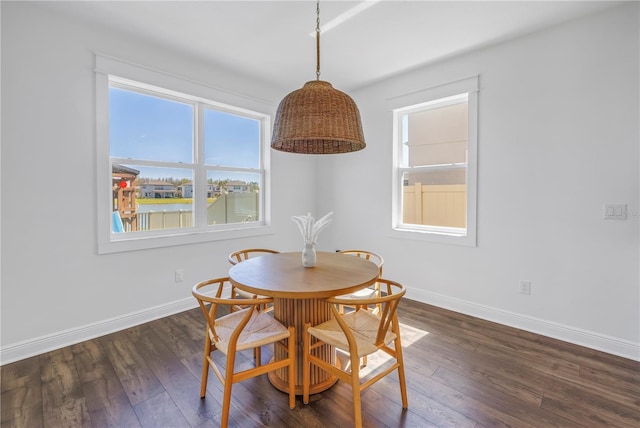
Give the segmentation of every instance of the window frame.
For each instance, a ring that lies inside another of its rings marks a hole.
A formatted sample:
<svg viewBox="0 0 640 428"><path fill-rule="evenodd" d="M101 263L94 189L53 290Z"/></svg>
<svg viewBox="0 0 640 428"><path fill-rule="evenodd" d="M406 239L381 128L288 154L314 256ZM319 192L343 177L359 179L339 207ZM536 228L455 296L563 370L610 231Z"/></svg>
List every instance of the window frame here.
<svg viewBox="0 0 640 428"><path fill-rule="evenodd" d="M272 105L264 101L228 92L205 84L96 53L96 177L98 254L103 254L197 243L272 234L270 194L270 152L268 142L270 131ZM118 87L131 88L141 93L160 94L167 99L177 98L181 102L194 103L194 144L193 163L189 164L116 158L111 158L109 142L109 92L111 81ZM111 227L112 193L112 163L158 166L193 169L194 226L187 228L156 230L122 234L113 232ZM258 120L260 131L260 152L258 168L222 167L204 164L204 113L205 107ZM195 204L196 199L206 197L206 185L198 187L197 183L206 183L207 172L214 170L258 173L261 177L259 208L261 215L260 221L219 225L207 225L205 204Z"/></svg>
<svg viewBox="0 0 640 428"><path fill-rule="evenodd" d="M468 78L436 86L423 90L388 100L388 107L392 113L393 128L392 185L392 218L390 235L394 237L468 246L477 246L477 172L478 130L478 75ZM467 93L468 115L468 149L465 180L467 187L466 228L453 228L437 226L406 224L402 223L403 173L408 172L415 172L429 170L461 168L460 164L440 166L427 166L407 167L403 165L402 146L403 132L401 120L402 116L410 112L423 110L430 105L444 103L446 98L451 98Z"/></svg>

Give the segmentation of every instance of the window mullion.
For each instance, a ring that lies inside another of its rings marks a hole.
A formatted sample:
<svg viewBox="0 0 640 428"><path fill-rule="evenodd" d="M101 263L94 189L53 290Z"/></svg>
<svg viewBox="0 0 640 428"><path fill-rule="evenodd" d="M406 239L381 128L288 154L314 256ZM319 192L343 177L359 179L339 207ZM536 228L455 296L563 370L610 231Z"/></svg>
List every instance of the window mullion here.
<svg viewBox="0 0 640 428"><path fill-rule="evenodd" d="M207 220L206 210L207 204L207 175L203 160L204 158L204 108L202 103L195 103L194 126L194 162L195 166L194 189L194 226L200 230L206 228Z"/></svg>
<svg viewBox="0 0 640 428"><path fill-rule="evenodd" d="M214 165L207 165L208 169L222 172L226 171L227 172L253 173L257 174L261 174L263 170L262 168L251 168L233 167L229 167Z"/></svg>
<svg viewBox="0 0 640 428"><path fill-rule="evenodd" d="M134 164L140 166L146 166L164 168L185 168L191 165L180 162L176 162L158 161L141 159L131 158L110 157L111 163L116 164Z"/></svg>
<svg viewBox="0 0 640 428"><path fill-rule="evenodd" d="M431 171L446 170L459 169L463 169L467 168L467 162L463 162L461 163L446 164L432 165L427 165L399 168L404 172L412 172Z"/></svg>

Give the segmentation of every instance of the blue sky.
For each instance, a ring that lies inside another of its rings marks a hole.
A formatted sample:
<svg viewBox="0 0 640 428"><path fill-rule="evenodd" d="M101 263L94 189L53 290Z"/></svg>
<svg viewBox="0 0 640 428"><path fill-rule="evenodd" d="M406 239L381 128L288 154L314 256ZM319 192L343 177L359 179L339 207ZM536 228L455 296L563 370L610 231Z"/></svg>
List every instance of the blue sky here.
<svg viewBox="0 0 640 428"><path fill-rule="evenodd" d="M194 116L195 107L190 104L165 99L112 87L110 91L110 152L113 157L184 163L189 164L193 162ZM206 165L259 168L259 146L260 122L256 120L207 108L204 113L205 161ZM153 168L136 166L134 161L126 165L141 171L141 176L155 178L164 177L185 178L192 179L190 169L167 168ZM251 175L210 172L208 178L253 181L259 181L256 176Z"/></svg>

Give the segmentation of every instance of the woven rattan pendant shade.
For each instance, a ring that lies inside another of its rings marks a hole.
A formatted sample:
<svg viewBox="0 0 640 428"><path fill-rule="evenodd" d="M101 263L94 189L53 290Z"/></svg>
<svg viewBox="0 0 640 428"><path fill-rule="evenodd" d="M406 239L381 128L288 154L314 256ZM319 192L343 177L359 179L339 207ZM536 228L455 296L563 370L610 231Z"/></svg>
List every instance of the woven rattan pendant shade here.
<svg viewBox="0 0 640 428"><path fill-rule="evenodd" d="M365 143L359 111L353 99L343 92L337 90L328 82L320 80L320 9L318 0L316 10L317 15L316 26L316 80L307 82L303 87L288 94L280 103L277 110L274 126L271 145L273 149L286 152L306 154L337 154L357 151L365 148Z"/></svg>
<svg viewBox="0 0 640 428"><path fill-rule="evenodd" d="M365 147L365 143L359 111L353 99L345 93L333 88L329 82L318 80L307 82L302 88L289 93L280 103L276 115L271 146L273 149L287 152L307 154L336 154L357 151Z"/></svg>

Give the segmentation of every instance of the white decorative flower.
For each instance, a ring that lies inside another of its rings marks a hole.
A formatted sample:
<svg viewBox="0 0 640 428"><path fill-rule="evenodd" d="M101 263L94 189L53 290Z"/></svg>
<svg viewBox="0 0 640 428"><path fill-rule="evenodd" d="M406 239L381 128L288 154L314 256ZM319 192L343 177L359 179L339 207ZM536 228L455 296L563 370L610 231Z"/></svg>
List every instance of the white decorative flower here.
<svg viewBox="0 0 640 428"><path fill-rule="evenodd" d="M309 212L306 216L292 216L292 220L297 224L304 240L305 245L316 245L319 232L329 224L331 223L331 217L333 213L329 211L329 213L316 222Z"/></svg>

